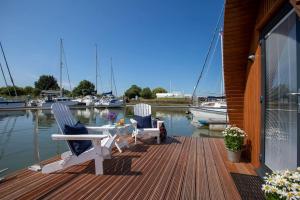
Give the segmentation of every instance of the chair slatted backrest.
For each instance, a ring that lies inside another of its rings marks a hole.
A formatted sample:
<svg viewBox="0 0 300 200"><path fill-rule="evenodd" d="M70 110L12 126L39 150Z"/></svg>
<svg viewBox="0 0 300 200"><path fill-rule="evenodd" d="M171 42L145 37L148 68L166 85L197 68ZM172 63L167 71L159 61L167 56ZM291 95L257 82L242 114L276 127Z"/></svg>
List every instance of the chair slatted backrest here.
<svg viewBox="0 0 300 200"><path fill-rule="evenodd" d="M147 104L142 103L140 104L136 104L134 107L134 115L141 116L143 117L151 115L151 106Z"/></svg>
<svg viewBox="0 0 300 200"><path fill-rule="evenodd" d="M65 134L64 129L65 129L65 125L73 126L77 123L72 114L70 110L66 105L59 103L53 103L51 107L56 121L62 134Z"/></svg>

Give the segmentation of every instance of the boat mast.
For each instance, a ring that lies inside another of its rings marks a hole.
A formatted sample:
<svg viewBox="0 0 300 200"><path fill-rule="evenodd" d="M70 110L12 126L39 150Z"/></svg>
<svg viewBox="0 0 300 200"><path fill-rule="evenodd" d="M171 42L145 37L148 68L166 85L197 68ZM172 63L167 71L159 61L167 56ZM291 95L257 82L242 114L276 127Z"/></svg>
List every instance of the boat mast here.
<svg viewBox="0 0 300 200"><path fill-rule="evenodd" d="M3 48L2 44L0 41L0 45L3 56L5 61L6 65L10 78L11 81L14 89L15 96L18 96L16 90L16 89L13 78L12 77L8 64L5 54Z"/></svg>
<svg viewBox="0 0 300 200"><path fill-rule="evenodd" d="M113 85L112 87L113 81L113 75L112 62L112 56L110 60L111 62L111 81L110 79L111 92L113 91Z"/></svg>
<svg viewBox="0 0 300 200"><path fill-rule="evenodd" d="M111 91L113 91L113 84L114 86L115 92L115 96L117 96L117 92L115 80L113 69L112 61L112 57L111 60Z"/></svg>
<svg viewBox="0 0 300 200"><path fill-rule="evenodd" d="M218 19L216 26L211 39L207 53L205 57L204 64L203 62L202 68L200 74L198 78L192 94L192 102L194 99L195 94L196 96L196 90L200 81L201 80L205 69L211 53L211 51L213 47L214 42L217 35L218 30L221 22L221 19L223 15L224 10L224 6L223 6L219 16Z"/></svg>
<svg viewBox="0 0 300 200"><path fill-rule="evenodd" d="M63 43L62 38L60 38L60 96L63 97L62 82L62 70L63 66L62 55L63 51L62 53Z"/></svg>
<svg viewBox="0 0 300 200"><path fill-rule="evenodd" d="M95 44L96 52L96 95L98 91L98 51L97 44Z"/></svg>
<svg viewBox="0 0 300 200"><path fill-rule="evenodd" d="M4 80L4 81L6 85L7 91L8 89L9 96L11 96L11 95L7 82L3 69L3 68L0 62L0 66L1 70Z"/></svg>
<svg viewBox="0 0 300 200"><path fill-rule="evenodd" d="M224 62L223 57L223 31L221 28L220 32L220 36L221 42L220 40L221 48L221 77L222 75L221 79L222 77L221 84L221 95L224 96L224 87L223 89L224 85L224 65L223 60Z"/></svg>

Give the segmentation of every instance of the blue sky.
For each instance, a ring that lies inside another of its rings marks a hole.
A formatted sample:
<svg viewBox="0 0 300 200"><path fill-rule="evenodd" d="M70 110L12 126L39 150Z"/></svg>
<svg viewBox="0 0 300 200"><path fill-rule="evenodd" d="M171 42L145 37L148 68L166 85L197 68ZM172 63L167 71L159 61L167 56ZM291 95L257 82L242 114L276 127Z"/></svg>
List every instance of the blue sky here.
<svg viewBox="0 0 300 200"><path fill-rule="evenodd" d="M72 87L77 85L79 81L85 79L95 82L95 42L99 47L99 62L101 81L97 87L103 90L109 90L110 82L109 68L110 64L110 57L112 57L118 93L123 93L131 84L136 84L142 87L148 86L152 88L159 86L169 89L169 85L171 80L173 90L191 93L201 69L209 44L210 39L223 3L221 0L202 1L198 0L94 0L23 0L0 0L0 39L2 43L15 81L18 86L33 85L34 81L42 74L50 74L59 79L59 38L63 38ZM204 80L200 82L201 93L214 92L220 92L220 57L212 61L212 66ZM64 70L64 88L69 88L65 68ZM0 86L5 86L1 75L0 80ZM5 65L1 54L0 63Z"/></svg>

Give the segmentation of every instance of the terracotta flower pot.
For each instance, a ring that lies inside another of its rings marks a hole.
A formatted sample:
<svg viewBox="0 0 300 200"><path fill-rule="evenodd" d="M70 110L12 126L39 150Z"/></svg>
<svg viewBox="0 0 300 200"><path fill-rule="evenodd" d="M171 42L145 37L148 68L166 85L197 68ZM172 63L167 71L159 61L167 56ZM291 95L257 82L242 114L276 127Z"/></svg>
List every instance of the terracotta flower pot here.
<svg viewBox="0 0 300 200"><path fill-rule="evenodd" d="M227 148L227 152L228 160L234 163L236 163L240 162L241 153L242 151L240 150L235 152L228 149Z"/></svg>

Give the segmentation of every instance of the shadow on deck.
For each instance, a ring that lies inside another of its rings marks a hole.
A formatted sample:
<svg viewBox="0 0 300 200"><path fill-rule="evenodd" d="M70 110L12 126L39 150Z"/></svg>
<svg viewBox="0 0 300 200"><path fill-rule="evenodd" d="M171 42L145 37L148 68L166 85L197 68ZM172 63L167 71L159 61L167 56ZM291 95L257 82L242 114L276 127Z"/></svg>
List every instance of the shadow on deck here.
<svg viewBox="0 0 300 200"><path fill-rule="evenodd" d="M104 175L100 176L94 176L94 162L92 161L72 167L60 172L46 175L39 172L33 172L25 169L17 172L8 177L6 181L0 184L0 199L35 199L39 198L48 199L240 199L240 196L229 173L230 172L249 174L255 174L251 165L247 163L243 163L233 164L227 161L223 140L219 139L195 137L169 137L166 143L158 145L153 144L153 141L140 142L135 145L131 143L130 148L121 153L114 151L112 159L104 161ZM47 163L57 159L53 158L44 162Z"/></svg>

